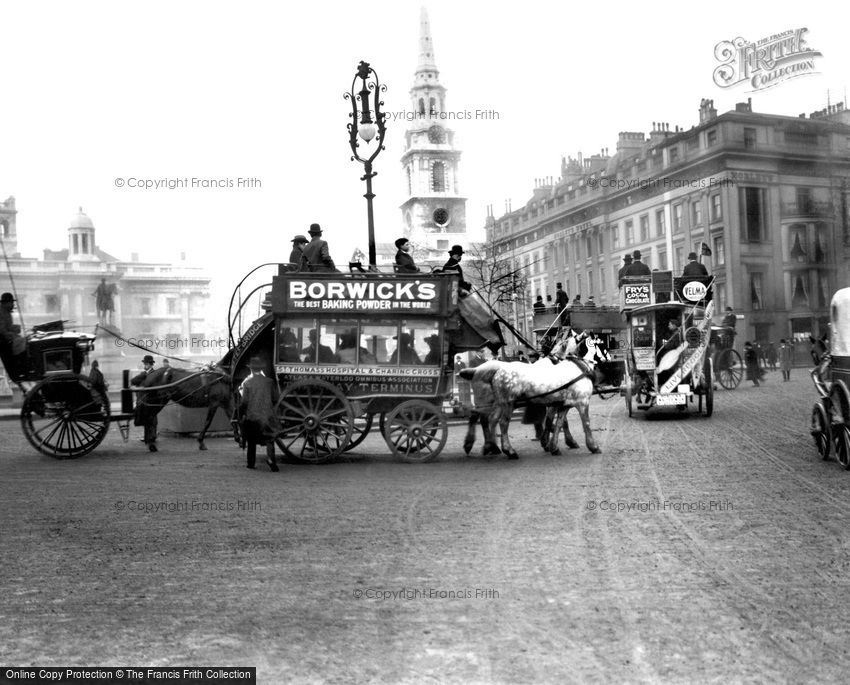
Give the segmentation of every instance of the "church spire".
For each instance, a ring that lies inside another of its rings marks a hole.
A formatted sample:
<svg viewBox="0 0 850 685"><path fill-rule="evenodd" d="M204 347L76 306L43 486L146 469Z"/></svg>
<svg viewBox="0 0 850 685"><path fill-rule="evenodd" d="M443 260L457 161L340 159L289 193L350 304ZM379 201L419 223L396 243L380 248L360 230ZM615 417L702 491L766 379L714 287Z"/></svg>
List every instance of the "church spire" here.
<svg viewBox="0 0 850 685"><path fill-rule="evenodd" d="M420 11L420 24L419 57L417 68L415 74L415 80L414 87L426 85L432 86L439 85L439 72L436 65L430 26L430 22L426 8L423 6Z"/></svg>

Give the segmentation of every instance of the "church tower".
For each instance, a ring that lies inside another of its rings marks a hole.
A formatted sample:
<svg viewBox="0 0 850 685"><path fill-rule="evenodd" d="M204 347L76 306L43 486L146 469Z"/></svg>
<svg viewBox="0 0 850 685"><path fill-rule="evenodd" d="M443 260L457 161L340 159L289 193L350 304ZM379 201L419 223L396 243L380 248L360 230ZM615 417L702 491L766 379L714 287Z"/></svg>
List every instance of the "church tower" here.
<svg viewBox="0 0 850 685"><path fill-rule="evenodd" d="M454 147L454 131L445 124L455 118L446 107L445 88L441 85L435 59L427 10L423 6L420 17L419 59L410 93L412 110L408 113L409 125L405 135L404 152L401 159L407 198L401 206L404 235L413 243L417 259L445 260L448 249L454 244L466 245L466 198L459 195L458 168L461 152Z"/></svg>

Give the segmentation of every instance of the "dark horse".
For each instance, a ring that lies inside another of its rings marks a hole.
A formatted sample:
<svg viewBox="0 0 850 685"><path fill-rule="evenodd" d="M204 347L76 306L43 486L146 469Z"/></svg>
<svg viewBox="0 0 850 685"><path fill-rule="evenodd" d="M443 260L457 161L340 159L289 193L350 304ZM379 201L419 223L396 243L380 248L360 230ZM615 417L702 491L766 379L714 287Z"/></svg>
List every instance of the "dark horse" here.
<svg viewBox="0 0 850 685"><path fill-rule="evenodd" d="M208 408L205 424L198 437L199 450L207 450L204 439L218 408L223 408L229 417L233 416L230 376L220 367L199 371L167 367L154 370L147 377L141 387L153 389L140 393L137 406L144 421L154 420L156 416L169 401L191 408Z"/></svg>

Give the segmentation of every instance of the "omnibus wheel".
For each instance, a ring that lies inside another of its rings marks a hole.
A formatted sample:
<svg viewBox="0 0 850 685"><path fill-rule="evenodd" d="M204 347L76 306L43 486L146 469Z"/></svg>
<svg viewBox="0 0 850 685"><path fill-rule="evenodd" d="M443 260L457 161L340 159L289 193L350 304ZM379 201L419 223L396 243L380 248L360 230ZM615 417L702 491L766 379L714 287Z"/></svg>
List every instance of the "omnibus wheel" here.
<svg viewBox="0 0 850 685"><path fill-rule="evenodd" d="M834 427L833 434L833 438L836 460L843 466L845 470L850 470L850 428L845 424L839 424Z"/></svg>
<svg viewBox="0 0 850 685"><path fill-rule="evenodd" d="M356 417L353 420L351 437L347 445L345 446L344 451L349 451L358 446L364 440L371 430L374 418L374 414L366 413Z"/></svg>
<svg viewBox="0 0 850 685"><path fill-rule="evenodd" d="M439 407L423 400L414 399L403 402L387 414L384 434L387 445L396 458L409 462L426 462L435 459L444 447L447 439L448 429L447 422Z"/></svg>
<svg viewBox="0 0 850 685"><path fill-rule="evenodd" d="M101 391L94 388L86 377L68 373L48 377L35 385L24 397L21 413L22 430L30 444L41 453L59 459L72 459L88 454L100 444L107 433L110 419L110 408L108 399Z"/></svg>
<svg viewBox="0 0 850 685"><path fill-rule="evenodd" d="M811 420L811 431L818 454L825 460L829 458L831 449L832 439L832 433L830 423L829 413L826 408L823 401L819 401L813 405Z"/></svg>
<svg viewBox="0 0 850 685"><path fill-rule="evenodd" d="M716 366L717 379L722 387L728 390L736 389L743 379L744 371L743 361L737 351L731 348L727 348L717 355Z"/></svg>
<svg viewBox="0 0 850 685"><path fill-rule="evenodd" d="M287 386L281 394L276 410L281 426L276 442L286 455L299 461L310 463L321 463L338 456L344 451L351 438L355 420L350 404L337 387L319 379L301 379Z"/></svg>

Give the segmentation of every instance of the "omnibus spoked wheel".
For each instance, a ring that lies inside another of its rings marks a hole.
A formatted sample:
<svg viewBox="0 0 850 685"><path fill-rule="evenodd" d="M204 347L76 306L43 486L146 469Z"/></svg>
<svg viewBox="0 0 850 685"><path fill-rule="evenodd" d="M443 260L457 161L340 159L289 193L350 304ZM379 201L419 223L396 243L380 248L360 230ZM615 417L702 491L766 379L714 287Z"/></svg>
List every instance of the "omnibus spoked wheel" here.
<svg viewBox="0 0 850 685"><path fill-rule="evenodd" d="M321 463L340 455L345 449L351 439L355 419L350 404L342 393L334 386L319 379L302 379L284 388L276 409L281 426L276 442L287 456L306 463Z"/></svg>
<svg viewBox="0 0 850 685"><path fill-rule="evenodd" d="M21 412L22 429L30 444L41 453L59 459L68 459L80 457L89 453L99 445L107 433L110 419L109 401L102 392L94 388L86 377L68 373L51 376L37 383L25 396Z"/></svg>
<svg viewBox="0 0 850 685"><path fill-rule="evenodd" d="M367 436L371 430L374 418L374 414L369 413L365 413L353 418L351 438L345 447L344 451L349 451L358 446Z"/></svg>
<svg viewBox="0 0 850 685"><path fill-rule="evenodd" d="M811 424L811 432L818 454L825 460L829 458L831 450L832 436L829 413L822 399L814 404L812 409Z"/></svg>
<svg viewBox="0 0 850 685"><path fill-rule="evenodd" d="M407 400L396 407L386 415L384 431L386 443L396 458L409 462L426 462L435 459L444 447L447 439L448 428L446 419L438 407L426 401L420 400Z"/></svg>

